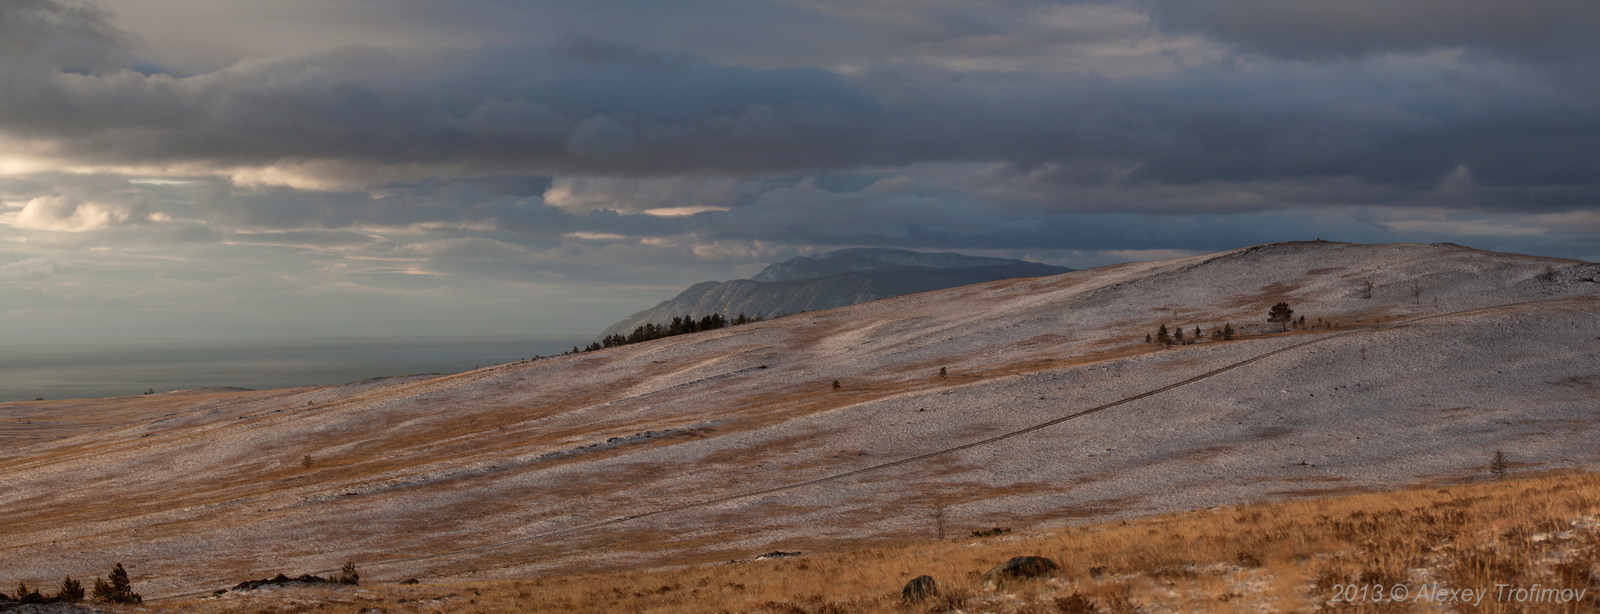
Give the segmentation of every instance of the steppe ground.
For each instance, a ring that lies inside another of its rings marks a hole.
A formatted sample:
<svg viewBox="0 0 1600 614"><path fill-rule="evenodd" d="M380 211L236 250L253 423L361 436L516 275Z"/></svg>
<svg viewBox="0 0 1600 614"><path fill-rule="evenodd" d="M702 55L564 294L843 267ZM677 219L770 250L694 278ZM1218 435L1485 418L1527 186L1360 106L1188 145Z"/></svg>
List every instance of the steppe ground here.
<svg viewBox="0 0 1600 614"><path fill-rule="evenodd" d="M1599 468L1600 265L1436 245L1358 245L1308 241L963 287L576 355L523 361L448 376L391 378L336 387L257 392L169 393L107 400L0 404L12 444L0 451L0 508L6 509L0 580L53 587L65 575L92 577L120 560L151 597L198 593L277 573L327 572L355 560L370 582L515 579L717 563L779 550L814 553L899 545L928 537L935 514L956 531L998 526L1034 532L1261 500L1271 501L1477 478L1498 448L1524 471ZM1167 346L1143 341L1158 325L1203 331L1199 343ZM1307 324L1284 331L1262 321L1269 306L1289 302ZM1228 322L1240 332L1234 340L1212 340L1208 334Z"/></svg>
<svg viewBox="0 0 1600 614"><path fill-rule="evenodd" d="M735 561L678 568L591 574L554 575L525 580L425 581L413 586L369 582L357 587L291 586L160 601L138 608L99 607L108 611L189 612L423 613L620 612L699 613L740 612L803 613L882 612L1224 612L1361 611L1588 612L1600 607L1600 473L1562 472L1495 479L1486 468L1479 478L1391 491L1222 507L1122 521L1093 523L1059 531L921 539L884 547L809 552L793 558ZM1038 579L997 585L983 580L981 573L1016 555L1041 555L1063 564L1057 573ZM939 595L909 604L900 590L912 577L930 574L940 586ZM1458 592L1462 588L1488 590L1482 597Z"/></svg>

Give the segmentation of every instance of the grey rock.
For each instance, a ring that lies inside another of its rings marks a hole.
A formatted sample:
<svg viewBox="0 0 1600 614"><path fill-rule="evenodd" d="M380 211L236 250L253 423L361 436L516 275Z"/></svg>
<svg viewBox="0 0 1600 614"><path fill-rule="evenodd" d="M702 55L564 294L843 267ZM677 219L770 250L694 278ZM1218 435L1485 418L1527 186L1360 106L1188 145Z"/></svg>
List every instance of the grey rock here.
<svg viewBox="0 0 1600 614"><path fill-rule="evenodd" d="M909 581L902 590L902 600L906 603L918 603L939 594L936 581L931 576L921 575Z"/></svg>
<svg viewBox="0 0 1600 614"><path fill-rule="evenodd" d="M984 573L985 581L999 585L1009 581L1041 577L1050 575L1059 569L1059 565L1052 560L1044 557L1032 556L1016 556Z"/></svg>

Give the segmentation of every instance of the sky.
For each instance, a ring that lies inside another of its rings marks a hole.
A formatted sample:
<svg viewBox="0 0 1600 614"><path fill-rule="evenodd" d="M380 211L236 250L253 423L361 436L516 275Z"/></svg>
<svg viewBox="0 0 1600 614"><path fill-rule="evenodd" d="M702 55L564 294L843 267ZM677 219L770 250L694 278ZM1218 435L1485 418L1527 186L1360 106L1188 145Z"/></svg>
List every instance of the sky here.
<svg viewBox="0 0 1600 614"><path fill-rule="evenodd" d="M1600 36L1600 4L1591 0L577 0L0 0L0 338L522 334L587 336L698 281L749 277L771 261L843 247L876 246L1021 258L1078 268L1314 238L1358 242L1453 242L1484 249L1600 261Z"/></svg>

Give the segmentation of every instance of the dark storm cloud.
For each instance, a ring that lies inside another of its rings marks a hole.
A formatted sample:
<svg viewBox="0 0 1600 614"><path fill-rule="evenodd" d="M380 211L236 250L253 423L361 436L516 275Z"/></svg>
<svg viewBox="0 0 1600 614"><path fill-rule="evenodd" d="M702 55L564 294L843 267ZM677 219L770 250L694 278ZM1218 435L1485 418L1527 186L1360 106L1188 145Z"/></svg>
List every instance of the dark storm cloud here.
<svg viewBox="0 0 1600 614"><path fill-rule="evenodd" d="M595 41L575 40L551 50L495 48L457 56L409 58L370 49L253 64L185 80L127 72L89 75L36 72L0 86L11 94L0 106L4 132L51 141L74 157L109 164L191 163L229 166L327 164L319 170L336 181L367 165L427 173L562 172L657 174L703 170L737 174L942 161L997 160L1027 166L1087 158L1134 169L1127 179L1171 184L1351 175L1378 182L1434 183L1462 164L1482 183L1518 185L1596 182L1594 151L1600 150L1600 101L1508 66L1442 67L1420 60L1396 60L1359 71L1327 71L1292 63L1270 64L1250 71L1200 70L1163 78L1113 81L1089 76L979 75L946 82L936 71L884 94L820 69L753 70ZM864 78L876 84L890 78L877 73Z"/></svg>
<svg viewBox="0 0 1600 614"><path fill-rule="evenodd" d="M99 8L87 5L65 5L49 0L7 0L0 8L0 57L7 66L41 65L71 70L89 70L106 67L121 59L131 39L111 24L111 14Z"/></svg>
<svg viewBox="0 0 1600 614"><path fill-rule="evenodd" d="M1232 43L1247 51L1294 58L1347 57L1395 52L1403 53L1452 48L1482 49L1512 55L1553 57L1557 55L1582 51L1590 62L1600 42L1593 34L1600 29L1600 4L1587 0L1531 0L1515 2L1496 0L1175 0L1155 0L1150 3L1159 26L1168 31L1198 33Z"/></svg>
<svg viewBox="0 0 1600 614"><path fill-rule="evenodd" d="M495 47L469 53L415 55L359 49L244 64L227 70L182 79L127 71L84 74L39 70L25 72L1 84L0 129L15 136L48 141L73 158L105 164L203 163L217 166L291 164L321 161L521 171L597 170L652 174L698 168L763 169L830 163L839 146L868 128L878 109L870 96L828 71L810 68L760 70L718 65L690 56L657 54L611 43L574 39L550 49Z"/></svg>

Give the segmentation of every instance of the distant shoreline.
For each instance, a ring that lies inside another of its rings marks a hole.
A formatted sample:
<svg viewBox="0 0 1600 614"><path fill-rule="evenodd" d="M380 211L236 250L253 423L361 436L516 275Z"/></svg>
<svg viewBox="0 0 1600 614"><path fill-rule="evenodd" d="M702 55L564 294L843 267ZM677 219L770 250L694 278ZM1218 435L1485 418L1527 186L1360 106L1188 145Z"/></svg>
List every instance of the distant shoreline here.
<svg viewBox="0 0 1600 614"><path fill-rule="evenodd" d="M424 373L448 373L539 356L555 355L587 342L588 337L470 335L462 336L289 338L237 338L73 340L12 340L0 349L0 402L114 397L186 389L249 388L259 390L349 383L371 378Z"/></svg>

